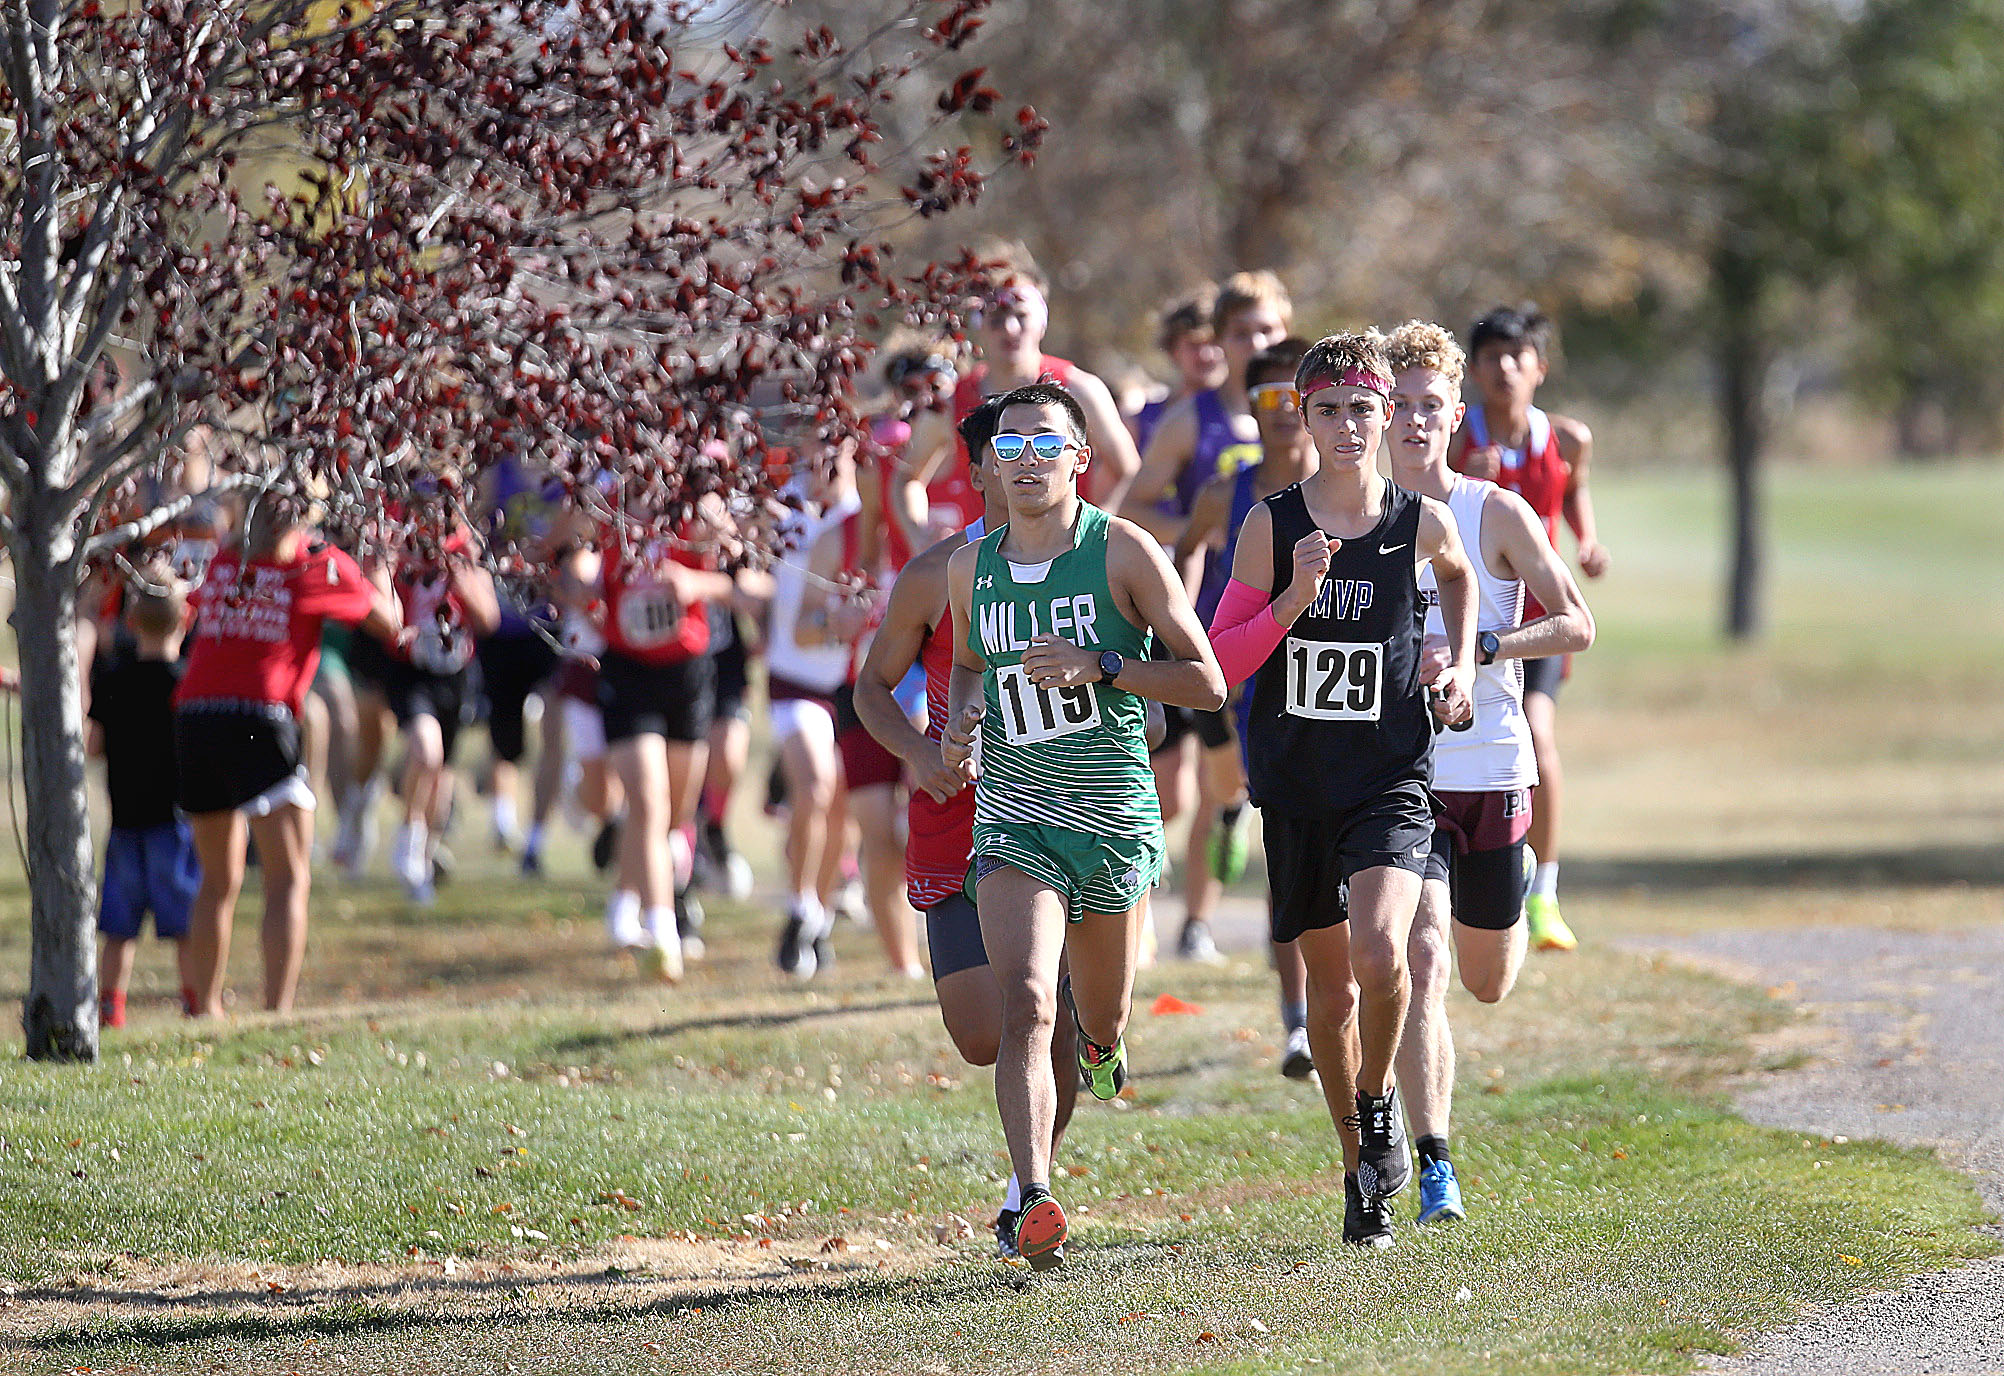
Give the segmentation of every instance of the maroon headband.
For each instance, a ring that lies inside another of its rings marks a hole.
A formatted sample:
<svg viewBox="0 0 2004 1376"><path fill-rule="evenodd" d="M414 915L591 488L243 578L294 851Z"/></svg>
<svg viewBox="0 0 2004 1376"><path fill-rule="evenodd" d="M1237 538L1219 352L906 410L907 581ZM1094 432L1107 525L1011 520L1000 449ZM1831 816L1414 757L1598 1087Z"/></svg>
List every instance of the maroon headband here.
<svg viewBox="0 0 2004 1376"><path fill-rule="evenodd" d="M1304 405L1310 396L1324 389L1340 386L1361 388L1372 391L1387 399L1392 387L1391 381L1361 366L1350 365L1339 375L1329 377L1315 383L1300 393Z"/></svg>

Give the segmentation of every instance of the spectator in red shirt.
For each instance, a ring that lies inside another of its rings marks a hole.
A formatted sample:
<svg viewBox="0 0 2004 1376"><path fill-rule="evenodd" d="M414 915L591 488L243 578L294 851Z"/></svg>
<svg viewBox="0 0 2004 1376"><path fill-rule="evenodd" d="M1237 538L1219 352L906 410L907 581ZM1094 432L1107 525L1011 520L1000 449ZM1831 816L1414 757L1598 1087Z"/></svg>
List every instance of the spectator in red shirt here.
<svg viewBox="0 0 2004 1376"><path fill-rule="evenodd" d="M252 508L241 544L216 556L194 600L197 617L182 681L174 699L180 806L189 818L202 871L186 948L191 1016L220 1016L233 909L243 879L246 829L257 842L266 898L262 929L265 1008L289 1010L298 980L307 927L313 797L302 763L299 712L318 663L322 622L332 619L389 640L401 636L401 613L385 586L371 583L348 554L312 540L308 504L300 497L271 491Z"/></svg>

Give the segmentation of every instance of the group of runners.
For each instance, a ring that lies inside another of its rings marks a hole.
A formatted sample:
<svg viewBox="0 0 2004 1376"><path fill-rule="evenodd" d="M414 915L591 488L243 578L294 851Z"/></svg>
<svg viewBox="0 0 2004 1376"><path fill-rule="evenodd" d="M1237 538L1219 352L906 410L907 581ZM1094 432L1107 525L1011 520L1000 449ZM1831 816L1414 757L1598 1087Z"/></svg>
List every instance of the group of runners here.
<svg viewBox="0 0 2004 1376"><path fill-rule="evenodd" d="M316 533L311 494L268 494L179 560L194 615L146 591L89 637L112 667L121 655L186 663L153 688L160 713L105 742L115 762L165 732L179 747L180 861L135 851L106 893L107 1020L121 1021L131 939L147 906L164 935L183 935L183 1003L191 1015L216 1014L247 830L266 871L266 1006L288 1007L303 954L315 784L340 804L333 859L352 875L366 871L392 732L404 737L391 870L416 904L429 903L445 863L458 735L486 707L494 838L537 875L563 797L592 819L610 941L666 982L703 954L697 887L750 888L723 823L749 766L751 661L763 654L787 881L774 962L800 979L829 968L837 897L852 877L894 972L933 979L949 1037L970 1064L991 1065L1013 1171L996 1223L999 1250L1044 1267L1063 1259L1067 1223L1049 1185L1078 1089L1114 1099L1129 1078L1126 1030L1135 972L1151 955L1150 896L1166 873L1165 823L1189 817L1179 956L1216 960L1212 921L1225 886L1244 874L1258 811L1288 1076L1319 1076L1345 1162L1345 1238L1369 1247L1392 1240L1390 1200L1419 1175L1422 1223L1465 1215L1448 1145L1453 1052L1445 1005L1452 970L1485 1003L1509 993L1528 946L1572 947L1556 894L1560 774L1552 713L1568 655L1590 646L1594 624L1555 543L1564 520L1589 576L1605 569L1587 489L1589 432L1534 405L1550 356L1549 325L1530 308L1491 311L1460 342L1435 324L1298 339L1279 279L1249 272L1165 309L1160 340L1178 378L1169 395L1125 417L1105 381L1044 351L1046 286L1027 262L1004 261L969 312L972 366L924 346L890 358L888 406L852 440L801 440L785 513L709 498L671 522L642 484L610 472L584 499L523 459L491 473L474 519L425 547L353 560ZM534 699L543 734L526 827L515 800ZM544 575L516 586L489 575L497 548Z"/></svg>
<svg viewBox="0 0 2004 1376"><path fill-rule="evenodd" d="M1050 1182L1077 1090L1117 1098L1130 1075L1125 1031L1154 888L1165 867L1164 817L1194 804L1212 825L1193 828L1182 954L1208 955L1208 921L1250 804L1260 815L1290 1074L1318 1073L1345 1163L1345 1239L1370 1248L1393 1241L1390 1201L1418 1175L1421 1223L1466 1217L1449 1145L1454 1051L1445 1002L1453 970L1483 1003L1508 995L1531 943L1558 950L1575 944L1556 908L1555 824L1538 856L1530 846L1563 658L1592 645L1594 622L1554 540L1559 519L1574 526L1587 573L1605 568L1586 492L1588 431L1532 405L1549 353L1548 326L1534 311L1501 309L1476 322L1467 353L1449 331L1424 321L1307 341L1290 337L1286 295L1268 274L1228 281L1210 306L1173 304L1162 339L1188 391L1139 418L1140 468L1098 472L1107 422L1077 394L1078 370L1048 357L959 392L956 519L967 520L902 567L864 662L854 698L861 722L902 760L912 785L907 872L911 902L924 913L941 1010L953 1042L971 1063L991 1065L1013 1172L996 1224L999 1251L1043 1268L1063 1261L1068 1225ZM1042 320L1041 283L1005 271L983 310ZM913 433L903 479L940 495L939 451ZM915 669L927 675L923 729L897 700ZM1462 403L1471 354L1482 411ZM1095 481L1121 516L1086 499Z"/></svg>

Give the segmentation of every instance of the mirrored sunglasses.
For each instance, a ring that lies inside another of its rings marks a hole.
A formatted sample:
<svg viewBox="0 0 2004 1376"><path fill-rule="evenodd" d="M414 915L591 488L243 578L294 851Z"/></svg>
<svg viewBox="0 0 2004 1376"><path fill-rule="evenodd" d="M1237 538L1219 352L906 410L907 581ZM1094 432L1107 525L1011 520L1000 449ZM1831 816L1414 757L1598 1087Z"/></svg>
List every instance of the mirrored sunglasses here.
<svg viewBox="0 0 2004 1376"><path fill-rule="evenodd" d="M1056 432L1041 432L1033 435L997 434L992 438L991 445L997 458L1005 462L1014 462L1021 458L1027 449L1037 458L1046 461L1057 459L1073 442L1068 435Z"/></svg>

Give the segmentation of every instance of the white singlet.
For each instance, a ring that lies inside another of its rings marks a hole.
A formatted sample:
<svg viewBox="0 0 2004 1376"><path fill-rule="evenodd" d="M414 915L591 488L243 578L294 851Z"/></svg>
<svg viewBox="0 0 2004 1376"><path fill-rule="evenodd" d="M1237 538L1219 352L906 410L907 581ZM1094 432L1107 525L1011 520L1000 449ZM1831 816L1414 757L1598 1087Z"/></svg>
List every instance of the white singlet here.
<svg viewBox="0 0 2004 1376"><path fill-rule="evenodd" d="M848 680L851 648L847 643L804 647L797 642L797 624L808 575L806 564L817 538L860 510L860 502L853 498L816 516L805 519L783 532L780 557L774 562L766 657L768 673L808 692L831 695Z"/></svg>
<svg viewBox="0 0 2004 1376"><path fill-rule="evenodd" d="M1523 661L1513 658L1477 668L1473 687L1474 721L1469 730L1437 732L1434 742L1434 790L1448 792L1491 792L1529 787L1537 783L1537 769L1523 703ZM1521 580L1497 578L1487 566L1481 542L1483 509L1495 484L1454 474L1452 491L1446 501L1476 575L1479 592L1476 629L1502 631L1519 626L1526 597ZM1433 569L1429 563L1420 569L1420 590L1427 607L1425 634L1432 639L1446 636Z"/></svg>

